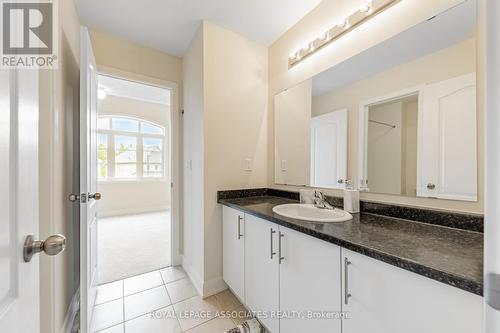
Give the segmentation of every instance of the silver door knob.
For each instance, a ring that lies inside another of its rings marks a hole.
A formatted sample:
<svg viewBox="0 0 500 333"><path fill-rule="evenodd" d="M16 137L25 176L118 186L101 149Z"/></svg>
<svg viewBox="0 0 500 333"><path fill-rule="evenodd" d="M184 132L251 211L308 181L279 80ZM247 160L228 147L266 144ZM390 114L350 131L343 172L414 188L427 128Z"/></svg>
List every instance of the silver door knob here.
<svg viewBox="0 0 500 333"><path fill-rule="evenodd" d="M435 186L437 185L431 183L427 184L427 189L432 190L433 190L437 187Z"/></svg>
<svg viewBox="0 0 500 333"><path fill-rule="evenodd" d="M101 193L97 192L95 193L89 193L88 197L89 199L100 200L102 196Z"/></svg>
<svg viewBox="0 0 500 333"><path fill-rule="evenodd" d="M23 257L25 262L29 262L33 256L33 255L43 251L48 255L53 256L58 254L65 249L66 239L63 235L57 234L50 236L45 240L36 240L32 235L28 235L26 238L23 250Z"/></svg>

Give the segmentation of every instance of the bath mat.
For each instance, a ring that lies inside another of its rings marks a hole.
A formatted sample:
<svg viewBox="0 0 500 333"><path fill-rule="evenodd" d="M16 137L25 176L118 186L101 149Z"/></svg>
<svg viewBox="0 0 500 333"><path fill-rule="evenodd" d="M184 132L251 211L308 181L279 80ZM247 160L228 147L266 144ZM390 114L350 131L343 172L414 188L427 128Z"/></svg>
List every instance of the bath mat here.
<svg viewBox="0 0 500 333"><path fill-rule="evenodd" d="M259 322L255 319L251 319L246 321L240 325L226 332L227 333L266 333L266 331Z"/></svg>

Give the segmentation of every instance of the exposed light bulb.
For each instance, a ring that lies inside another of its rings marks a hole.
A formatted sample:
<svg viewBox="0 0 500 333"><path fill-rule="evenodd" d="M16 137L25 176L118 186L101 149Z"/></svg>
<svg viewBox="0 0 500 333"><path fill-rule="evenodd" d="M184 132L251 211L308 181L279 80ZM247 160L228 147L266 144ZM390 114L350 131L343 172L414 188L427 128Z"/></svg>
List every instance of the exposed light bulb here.
<svg viewBox="0 0 500 333"><path fill-rule="evenodd" d="M360 8L360 11L366 14L367 15L371 14L372 10L372 1L369 1Z"/></svg>
<svg viewBox="0 0 500 333"><path fill-rule="evenodd" d="M330 33L326 32L325 33L318 37L318 39L325 40L329 39L329 34Z"/></svg>
<svg viewBox="0 0 500 333"><path fill-rule="evenodd" d="M107 97L107 94L105 90L101 88L99 89L98 90L98 99L103 100Z"/></svg>
<svg viewBox="0 0 500 333"><path fill-rule="evenodd" d="M349 20L347 19L343 19L345 20L340 21L337 26L338 26L344 29L345 30L349 29L350 25Z"/></svg>

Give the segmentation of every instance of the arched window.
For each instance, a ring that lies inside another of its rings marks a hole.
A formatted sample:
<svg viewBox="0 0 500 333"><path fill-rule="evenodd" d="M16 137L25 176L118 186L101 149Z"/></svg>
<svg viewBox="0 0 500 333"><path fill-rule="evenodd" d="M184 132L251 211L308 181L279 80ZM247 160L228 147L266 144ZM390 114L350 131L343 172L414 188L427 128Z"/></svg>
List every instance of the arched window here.
<svg viewBox="0 0 500 333"><path fill-rule="evenodd" d="M100 180L141 179L163 178L165 173L165 127L139 118L125 116L107 115L101 115L98 119L98 177Z"/></svg>

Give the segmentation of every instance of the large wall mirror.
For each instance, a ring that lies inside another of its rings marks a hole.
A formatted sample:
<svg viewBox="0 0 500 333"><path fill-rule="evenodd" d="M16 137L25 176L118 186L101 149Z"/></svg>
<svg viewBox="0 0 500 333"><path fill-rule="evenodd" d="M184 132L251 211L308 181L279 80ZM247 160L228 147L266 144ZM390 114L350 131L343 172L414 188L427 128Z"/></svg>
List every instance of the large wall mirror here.
<svg viewBox="0 0 500 333"><path fill-rule="evenodd" d="M468 0L377 45L275 96L275 183L280 184L343 189L348 179L362 190L377 193L472 201L477 201L477 132L476 109L476 0Z"/></svg>

